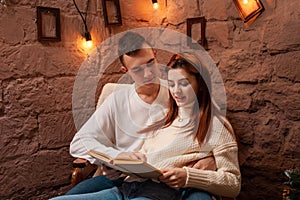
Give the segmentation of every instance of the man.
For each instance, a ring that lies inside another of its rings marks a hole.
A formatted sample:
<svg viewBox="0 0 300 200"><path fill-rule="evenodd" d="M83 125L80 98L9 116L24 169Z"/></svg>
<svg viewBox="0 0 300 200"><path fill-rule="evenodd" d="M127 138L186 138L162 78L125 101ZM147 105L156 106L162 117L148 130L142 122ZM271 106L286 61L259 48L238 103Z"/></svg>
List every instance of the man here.
<svg viewBox="0 0 300 200"><path fill-rule="evenodd" d="M84 158L95 164L100 164L86 153L90 150L96 150L107 154L113 157L121 156L136 159L146 160L146 156L138 152L142 145L145 135L136 132L157 121L164 118L168 100L168 91L165 81L159 79L159 70L156 58L156 52L152 49L150 44L140 35L132 32L128 32L119 41L119 57L122 65L121 70L128 73L135 82L128 88L117 91L109 96L74 137L70 147L71 156ZM109 188L111 188L124 180L119 177L121 173L111 169L107 169L104 165L103 170L103 176L90 179L79 184L69 191L67 194L78 194L95 192ZM197 162L194 167L199 168L209 167L212 163L211 169L214 169L213 158Z"/></svg>

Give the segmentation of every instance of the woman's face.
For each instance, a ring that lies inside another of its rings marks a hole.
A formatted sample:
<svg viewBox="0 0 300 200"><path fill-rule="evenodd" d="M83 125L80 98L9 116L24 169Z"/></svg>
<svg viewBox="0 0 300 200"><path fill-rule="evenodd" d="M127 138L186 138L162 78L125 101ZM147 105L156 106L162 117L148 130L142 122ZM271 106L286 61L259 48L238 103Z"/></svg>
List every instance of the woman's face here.
<svg viewBox="0 0 300 200"><path fill-rule="evenodd" d="M188 105L192 104L197 100L197 96L195 92L195 90L196 92L198 87L196 77L188 73L183 69L179 68L180 69L173 69L169 70L168 75L168 83L170 92L172 96L176 102L179 107L187 106Z"/></svg>

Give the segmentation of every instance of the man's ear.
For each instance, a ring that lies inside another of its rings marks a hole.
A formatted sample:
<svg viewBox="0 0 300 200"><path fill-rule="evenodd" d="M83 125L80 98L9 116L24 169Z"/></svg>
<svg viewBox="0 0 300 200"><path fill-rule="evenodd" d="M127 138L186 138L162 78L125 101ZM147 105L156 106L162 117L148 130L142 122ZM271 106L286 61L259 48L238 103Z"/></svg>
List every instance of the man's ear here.
<svg viewBox="0 0 300 200"><path fill-rule="evenodd" d="M153 49L154 57L156 58L157 53L156 49Z"/></svg>
<svg viewBox="0 0 300 200"><path fill-rule="evenodd" d="M121 66L121 68L120 68L122 72L126 73L128 70L125 66Z"/></svg>

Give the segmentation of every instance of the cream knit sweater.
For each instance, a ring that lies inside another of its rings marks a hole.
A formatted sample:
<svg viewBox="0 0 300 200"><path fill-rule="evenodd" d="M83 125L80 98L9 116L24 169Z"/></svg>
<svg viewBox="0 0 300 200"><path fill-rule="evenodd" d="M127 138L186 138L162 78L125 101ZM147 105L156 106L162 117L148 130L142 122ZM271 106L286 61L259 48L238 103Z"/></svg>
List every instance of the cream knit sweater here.
<svg viewBox="0 0 300 200"><path fill-rule="evenodd" d="M211 130L200 147L198 142L195 138L195 127L193 123L189 122L189 118L180 118L180 120L176 119L171 126L157 131L145 141L141 151L146 154L147 160L150 163L160 169L174 167L184 167L187 172L187 178L185 187L191 187L201 189L210 192L211 194L230 197L235 197L239 194L241 185L241 177L238 160L238 149L235 137L228 131L220 120L216 116L213 119L213 125ZM185 167L189 163L209 155L213 155L216 161L217 171L203 170Z"/></svg>

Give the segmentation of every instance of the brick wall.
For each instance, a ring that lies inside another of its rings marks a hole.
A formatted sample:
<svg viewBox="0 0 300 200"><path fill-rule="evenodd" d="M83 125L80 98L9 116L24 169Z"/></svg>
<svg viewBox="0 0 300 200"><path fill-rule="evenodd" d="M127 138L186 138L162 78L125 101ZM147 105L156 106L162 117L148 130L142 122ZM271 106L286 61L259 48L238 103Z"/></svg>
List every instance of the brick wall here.
<svg viewBox="0 0 300 200"><path fill-rule="evenodd" d="M299 139L300 125L300 96L299 92L300 84L300 33L299 15L300 2L292 0L262 0L266 10L255 22L248 26L241 21L232 0L196 0L190 1L174 0L159 1L161 8L154 12L149 1L121 1L121 11L124 25L105 29L100 1L91 0L87 20L94 42L99 44L110 36L128 29L149 26L167 28L186 33L186 18L204 16L208 19L206 32L208 43L209 53L216 63L223 77L227 93L228 115L239 137L241 144L241 169L243 177L242 191L238 199L279 199L284 178L283 171L290 168L300 167L300 143ZM61 194L69 189L69 179L72 158L68 154L69 143L76 131L72 114L72 96L74 81L78 70L88 55L78 47L78 39L84 31L82 22L71 1L23 1L7 0L7 7L0 6L0 150L0 199L44 199ZM61 18L62 40L58 42L47 42L41 43L37 41L36 21L36 6L43 6L60 8ZM104 82L116 82L121 75L118 69L119 64L115 63L113 68L105 72L96 96ZM78 5L81 10L85 10L85 1L78 1Z"/></svg>

